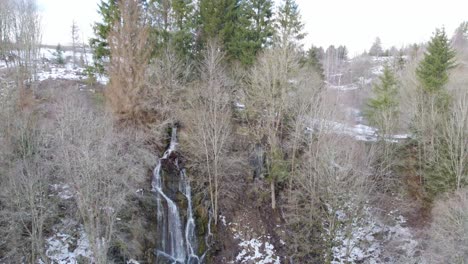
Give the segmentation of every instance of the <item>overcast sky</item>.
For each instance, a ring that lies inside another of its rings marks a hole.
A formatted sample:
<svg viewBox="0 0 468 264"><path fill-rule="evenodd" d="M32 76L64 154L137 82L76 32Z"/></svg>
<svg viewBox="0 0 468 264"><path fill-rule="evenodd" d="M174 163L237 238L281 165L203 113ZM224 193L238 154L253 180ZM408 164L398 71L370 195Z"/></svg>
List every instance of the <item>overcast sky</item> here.
<svg viewBox="0 0 468 264"><path fill-rule="evenodd" d="M468 20L468 0L317 0L296 0L300 8L306 31L308 35L304 41L306 48L312 44L326 48L330 45L346 45L350 51L350 56L368 49L378 35L381 39L385 49L393 45L399 47L406 44L425 42L430 38L436 27L445 26L447 33L451 35L457 26L462 22ZM43 16L44 29L43 38L43 43L56 45L58 43L67 44L71 41L70 29L73 19L77 22L85 38L92 36L91 24L98 19L97 10L98 0L38 0Z"/></svg>

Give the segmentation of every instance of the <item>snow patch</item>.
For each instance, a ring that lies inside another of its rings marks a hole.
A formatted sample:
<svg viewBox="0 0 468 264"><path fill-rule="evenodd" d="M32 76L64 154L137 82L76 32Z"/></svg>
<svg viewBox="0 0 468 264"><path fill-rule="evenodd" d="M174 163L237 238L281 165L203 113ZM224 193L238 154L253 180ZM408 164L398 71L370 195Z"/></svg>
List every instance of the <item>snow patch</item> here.
<svg viewBox="0 0 468 264"><path fill-rule="evenodd" d="M80 225L74 229L74 235L69 233L71 230L66 231L61 229L66 229L63 227L70 225L75 225L70 221L63 221L60 227L54 227L55 234L48 238L47 239L47 245L46 254L54 263L61 264L73 264L82 263L78 261L81 257L93 261L92 253L90 249L89 241L82 225Z"/></svg>
<svg viewBox="0 0 468 264"><path fill-rule="evenodd" d="M351 229L345 225L341 225L337 231L334 240L335 245L332 249L333 259L332 264L355 263L367 263L371 264L384 263L401 263L402 259L415 257L420 246L409 228L405 226L406 220L403 216L399 215L397 211L390 213L391 221L387 224L376 217L375 210L365 205L363 217L357 220L353 219L351 225ZM342 222L347 221L348 217L343 211L337 210L337 218Z"/></svg>
<svg viewBox="0 0 468 264"><path fill-rule="evenodd" d="M243 250L236 256L236 261L240 263L250 263L253 261L258 264L280 264L280 258L275 255L274 246L268 242L263 242L258 239L254 238L247 241L242 241L239 245Z"/></svg>
<svg viewBox="0 0 468 264"><path fill-rule="evenodd" d="M264 264L280 264L280 257L276 253L274 246L271 242L271 235L264 235L256 236L254 230L246 224L240 225L236 223L229 223L228 225L230 229L233 234L234 238L240 240L239 245L240 251L237 255L234 262L229 263L245 263L249 264L251 263Z"/></svg>

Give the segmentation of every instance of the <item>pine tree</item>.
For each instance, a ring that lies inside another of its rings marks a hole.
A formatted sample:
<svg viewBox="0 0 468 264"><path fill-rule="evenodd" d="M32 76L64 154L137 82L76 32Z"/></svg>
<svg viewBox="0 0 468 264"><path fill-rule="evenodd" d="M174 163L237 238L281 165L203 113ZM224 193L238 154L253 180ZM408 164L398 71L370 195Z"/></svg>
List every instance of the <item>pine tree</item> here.
<svg viewBox="0 0 468 264"><path fill-rule="evenodd" d="M466 22L462 22L456 30L453 37L452 36L452 43L453 47L463 50L464 48L466 49L468 41L468 21L464 21Z"/></svg>
<svg viewBox="0 0 468 264"><path fill-rule="evenodd" d="M180 59L187 59L193 54L195 23L195 11L193 1L189 0L150 0L148 10L152 26L152 34L151 32L154 48L154 52L153 56L157 56L161 53L169 49L173 50Z"/></svg>
<svg viewBox="0 0 468 264"><path fill-rule="evenodd" d="M226 55L237 57L240 49L234 42L236 42L236 38L240 38L239 30L244 28L239 25L242 9L239 0L201 0L199 3L199 12L200 12L198 24L200 28L201 35L198 40L198 49L202 50L208 41L215 39L222 43L228 54Z"/></svg>
<svg viewBox="0 0 468 264"><path fill-rule="evenodd" d="M276 44L285 47L295 47L299 46L298 41L302 40L306 35L303 31L304 29L304 25L301 20L301 15L300 15L297 3L293 0L283 0L283 2L279 8L277 16L276 26L277 34L276 39Z"/></svg>
<svg viewBox="0 0 468 264"><path fill-rule="evenodd" d="M272 7L273 9L273 4L272 0L250 0L249 3L250 3L249 8L247 12L252 23L252 27L251 25L253 35L252 38L256 46L254 47L258 50L265 46L267 46L270 39L274 35L273 18L273 14Z"/></svg>
<svg viewBox="0 0 468 264"><path fill-rule="evenodd" d="M388 65L385 65L383 75L379 77L380 83L373 86L373 97L368 100L365 115L370 124L378 129L380 135L384 137L390 134L393 126L396 122L398 115L398 83L394 74Z"/></svg>
<svg viewBox="0 0 468 264"><path fill-rule="evenodd" d="M193 54L194 44L194 40L195 40L193 32L195 31L195 9L192 0L173 0L174 19L175 21L176 31L174 32L173 41L176 52L180 58L189 58Z"/></svg>
<svg viewBox="0 0 468 264"><path fill-rule="evenodd" d="M455 51L450 47L450 43L443 28L442 30L437 29L431 40L428 44L424 59L420 63L416 71L416 73L424 91L430 94L441 92L448 81L449 77L449 70L455 67Z"/></svg>
<svg viewBox="0 0 468 264"><path fill-rule="evenodd" d="M324 73L323 66L321 62L324 56L324 52L322 48L318 48L313 46L306 52L305 64L310 66L311 67L318 73L322 80L324 80Z"/></svg>
<svg viewBox="0 0 468 264"><path fill-rule="evenodd" d="M88 73L94 73L103 74L105 71L104 62L109 59L110 55L110 51L108 42L108 38L110 30L113 25L120 17L118 9L118 0L102 0L98 6L98 12L102 18L102 22L98 22L94 24L93 30L96 38L90 38L90 46L93 52L94 65L88 69Z"/></svg>
<svg viewBox="0 0 468 264"><path fill-rule="evenodd" d="M71 28L72 45L73 57L73 66L76 67L77 61L76 55L78 47L77 48L79 41L79 29L76 23L77 22L73 20Z"/></svg>
<svg viewBox="0 0 468 264"><path fill-rule="evenodd" d="M348 51L346 47L347 46L341 45L340 45L337 50L337 56L339 61L342 62L346 62L348 59Z"/></svg>
<svg viewBox="0 0 468 264"><path fill-rule="evenodd" d="M423 174L425 181L425 188L432 197L453 188L455 179L454 173L449 166L442 166L442 164L450 164L453 157L450 156L449 145L445 140L442 132L446 126L445 121L450 119L450 107L452 100L449 93L445 87L449 80L449 70L455 67L455 52L451 47L444 30L437 29L427 46L424 58L419 64L416 73L420 83L420 99L418 106L418 115L415 124L415 135L417 139L420 156L420 166L423 170Z"/></svg>
<svg viewBox="0 0 468 264"><path fill-rule="evenodd" d="M383 51L381 41L379 37L377 37L374 42L369 51L369 55L374 56L379 56L383 55Z"/></svg>
<svg viewBox="0 0 468 264"><path fill-rule="evenodd" d="M56 50L54 54L56 58L56 63L61 65L65 64L65 61L63 57L63 50L61 45L59 43L56 47Z"/></svg>
<svg viewBox="0 0 468 264"><path fill-rule="evenodd" d="M246 0L244 1L246 8L245 15L248 22L244 30L247 31L245 38L241 40L244 43L242 57L240 58L243 63L249 65L253 63L259 51L268 46L269 46L274 33L273 20L273 10L272 12L273 2L270 0Z"/></svg>

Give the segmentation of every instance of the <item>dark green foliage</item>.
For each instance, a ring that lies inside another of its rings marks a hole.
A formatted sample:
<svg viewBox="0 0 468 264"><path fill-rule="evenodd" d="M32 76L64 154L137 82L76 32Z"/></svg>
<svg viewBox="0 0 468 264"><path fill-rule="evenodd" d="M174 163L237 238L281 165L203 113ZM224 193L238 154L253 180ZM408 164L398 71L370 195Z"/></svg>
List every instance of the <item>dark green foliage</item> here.
<svg viewBox="0 0 468 264"><path fill-rule="evenodd" d="M454 67L455 67L455 53L450 46L450 43L443 28L442 30L437 29L431 40L428 44L424 59L420 63L416 71L416 73L424 91L429 94L437 93L442 91L444 86L448 82L449 76L448 71Z"/></svg>
<svg viewBox="0 0 468 264"><path fill-rule="evenodd" d="M425 184L425 188L431 198L439 194L456 187L455 181L456 181L455 173L450 167L453 157L449 144L444 136L443 132L447 124L444 122L450 118L450 108L452 99L445 87L449 80L449 70L455 67L455 54L445 33L444 29L441 30L437 29L431 40L428 44L424 59L419 63L416 74L420 83L422 99L419 105L421 118L430 122L426 128L415 132L415 134L418 139L424 157L421 161L420 165L424 174Z"/></svg>
<svg viewBox="0 0 468 264"><path fill-rule="evenodd" d="M339 61L347 61L348 59L348 51L346 47L347 46L340 45L337 50L337 56Z"/></svg>
<svg viewBox="0 0 468 264"><path fill-rule="evenodd" d="M381 41L379 37L377 37L374 42L369 51L369 55L374 56L379 56L383 55L383 50L381 45Z"/></svg>
<svg viewBox="0 0 468 264"><path fill-rule="evenodd" d="M198 40L199 49L203 49L207 42L214 39L218 40L223 46L227 54L227 59L231 59L239 60L245 64L251 64L258 49L259 45L254 41L252 27L252 19L250 16L250 3L247 1L233 0L200 0L200 9L199 24L201 35Z"/></svg>
<svg viewBox="0 0 468 264"><path fill-rule="evenodd" d="M108 41L108 37L111 29L113 25L120 17L118 9L118 0L102 0L98 6L98 12L101 16L102 22L98 22L94 24L93 30L96 38L90 38L90 46L93 52L93 59L94 63L87 72L93 73L102 74L105 72L104 62L109 60L110 56L110 51Z"/></svg>
<svg viewBox="0 0 468 264"><path fill-rule="evenodd" d="M324 73L323 66L321 62L323 59L325 55L322 47L318 48L313 46L307 51L305 59L305 64L311 67L318 73L322 80L324 79Z"/></svg>
<svg viewBox="0 0 468 264"><path fill-rule="evenodd" d="M65 64L65 60L63 56L63 50L60 44L58 44L56 48L56 50L54 54L56 58L56 63L61 65Z"/></svg>
<svg viewBox="0 0 468 264"><path fill-rule="evenodd" d="M169 49L173 50L181 60L189 59L193 54L195 35L195 10L193 1L189 0L151 0L149 3L148 11L152 27L151 36L154 47L154 52L153 56L158 56Z"/></svg>
<svg viewBox="0 0 468 264"><path fill-rule="evenodd" d="M384 134L388 134L390 127L398 114L398 83L394 74L388 65L385 65L383 75L379 77L380 83L373 86L373 97L368 100L367 107L364 113L367 119L371 125L377 127Z"/></svg>
<svg viewBox="0 0 468 264"><path fill-rule="evenodd" d="M400 50L398 53L397 57L395 58L395 62L394 62L396 70L401 71L404 69L406 62L405 57L404 59L404 54L403 50Z"/></svg>
<svg viewBox="0 0 468 264"><path fill-rule="evenodd" d="M302 22L297 3L293 0L284 0L279 8L277 16L276 26L277 32L277 44L281 46L298 46L297 42L303 39L307 35L303 32L304 28L304 24Z"/></svg>
<svg viewBox="0 0 468 264"><path fill-rule="evenodd" d="M238 20L238 27L233 38L230 42L227 48L228 54L239 60L245 65L252 65L259 51L268 46L269 46L274 32L272 15L273 15L272 9L273 5L272 0L243 0L240 6Z"/></svg>

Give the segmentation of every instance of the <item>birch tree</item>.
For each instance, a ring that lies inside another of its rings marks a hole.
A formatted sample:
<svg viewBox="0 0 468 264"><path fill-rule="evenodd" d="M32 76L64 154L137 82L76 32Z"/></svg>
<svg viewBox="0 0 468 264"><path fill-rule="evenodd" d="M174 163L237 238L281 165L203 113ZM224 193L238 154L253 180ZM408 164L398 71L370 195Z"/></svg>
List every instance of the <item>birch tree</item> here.
<svg viewBox="0 0 468 264"><path fill-rule="evenodd" d="M200 69L202 75L200 83L195 89L189 100L192 100L190 111L193 111L193 115L188 115L189 121L189 134L194 136L189 141L189 147L193 153L201 153L203 159L199 158L202 163L202 171L207 175L208 189L215 226L218 220L219 200L221 188L221 183L228 170L227 153L231 136L231 112L229 92L227 85L227 81L223 65L224 54L220 50L218 45L214 42L209 42Z"/></svg>

